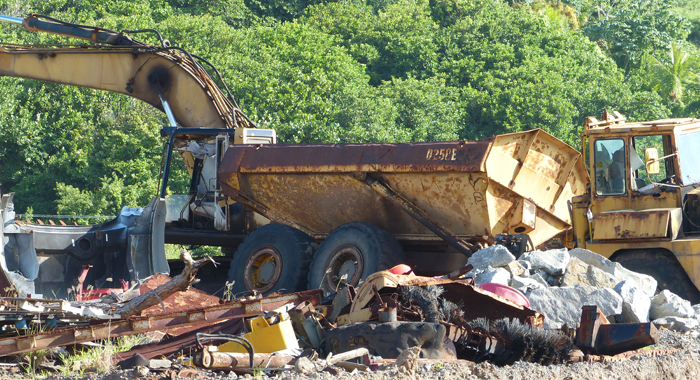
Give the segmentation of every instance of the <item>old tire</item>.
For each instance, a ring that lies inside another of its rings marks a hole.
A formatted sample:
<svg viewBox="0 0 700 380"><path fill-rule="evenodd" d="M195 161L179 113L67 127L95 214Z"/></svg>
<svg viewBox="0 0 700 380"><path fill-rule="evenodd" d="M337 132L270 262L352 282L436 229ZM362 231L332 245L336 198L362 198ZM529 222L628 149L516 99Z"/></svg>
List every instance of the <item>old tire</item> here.
<svg viewBox="0 0 700 380"><path fill-rule="evenodd" d="M343 274L347 274L346 283L355 286L372 273L390 268L403 262L405 258L403 250L400 244L391 234L376 226L362 222L350 222L339 227L332 232L321 245L316 253L312 262L308 277L308 289L323 288L325 293L331 293L335 291Z"/></svg>
<svg viewBox="0 0 700 380"><path fill-rule="evenodd" d="M624 267L632 271L649 275L655 278L657 282L657 288L659 291L667 289L694 304L700 303L700 293L687 274L681 265L672 253L664 249L651 249L649 250L628 250L617 253L612 257L612 261L618 262Z"/></svg>
<svg viewBox="0 0 700 380"><path fill-rule="evenodd" d="M314 240L306 234L294 228L280 224L269 224L257 229L248 236L238 248L234 255L229 272L229 281L235 281L229 292L234 296L253 291L264 295L277 291L293 292L305 290L308 271L316 244Z"/></svg>

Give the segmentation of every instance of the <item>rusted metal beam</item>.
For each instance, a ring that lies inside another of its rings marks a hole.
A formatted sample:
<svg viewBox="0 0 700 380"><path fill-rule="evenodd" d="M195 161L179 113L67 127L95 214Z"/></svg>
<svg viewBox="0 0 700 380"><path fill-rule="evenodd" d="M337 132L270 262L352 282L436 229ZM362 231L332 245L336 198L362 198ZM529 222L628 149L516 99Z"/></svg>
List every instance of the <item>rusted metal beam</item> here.
<svg viewBox="0 0 700 380"><path fill-rule="evenodd" d="M244 205L274 222L287 225L297 229L315 238L317 237L317 233L309 228L290 219L262 204L252 199L224 184L221 184L223 188L228 189L232 197L235 201Z"/></svg>
<svg viewBox="0 0 700 380"><path fill-rule="evenodd" d="M222 369L245 368L250 368L250 355L246 353L223 352L209 351L206 346L202 351L194 354L194 364L199 367L203 367L209 369ZM253 359L253 368L272 368L276 369L281 368L297 359L296 356L287 354L255 353Z"/></svg>
<svg viewBox="0 0 700 380"><path fill-rule="evenodd" d="M227 304L146 317L137 317L78 327L64 328L23 336L0 339L0 356L35 351L41 349L63 346L121 336L137 334L155 330L166 330L190 325L201 324L260 315L265 311L270 311L290 303L298 303L308 301L315 305L319 305L323 295L323 291L319 289L259 299L233 302Z"/></svg>
<svg viewBox="0 0 700 380"><path fill-rule="evenodd" d="M470 257L479 248L461 239L439 223L431 219L427 213L379 180L370 176L365 173L361 173L355 177L363 181L383 197L397 206L424 226L441 238L448 244L467 257Z"/></svg>
<svg viewBox="0 0 700 380"><path fill-rule="evenodd" d="M599 309L595 306L583 306L582 311L581 323L577 333L576 345L585 352L602 355L615 355L626 351L638 349L654 344L658 341L658 331L652 322L642 323L630 323L610 324Z"/></svg>

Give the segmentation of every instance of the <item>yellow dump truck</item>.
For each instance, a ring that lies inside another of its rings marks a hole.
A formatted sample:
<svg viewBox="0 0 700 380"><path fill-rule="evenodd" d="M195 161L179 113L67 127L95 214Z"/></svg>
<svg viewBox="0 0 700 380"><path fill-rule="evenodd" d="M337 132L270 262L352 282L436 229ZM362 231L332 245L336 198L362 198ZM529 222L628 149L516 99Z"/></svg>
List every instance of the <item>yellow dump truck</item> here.
<svg viewBox="0 0 700 380"><path fill-rule="evenodd" d="M700 301L698 263L700 240L692 237L700 228L700 199L695 178L700 178L700 163L694 147L700 145L700 119L679 119L627 124L621 115L606 114L601 121L588 117L581 141L585 159L578 151L541 130L502 135L477 142L442 142L399 144L371 144L230 146L219 167L219 181L225 194L278 224L253 231L234 256L229 279L244 283L247 289L268 291L281 282L289 284L308 280L308 286L334 290L342 282L355 284L374 271L404 260L422 274L446 273L463 266L472 252L501 234L525 234L536 247L559 235L567 245L593 250L633 270L655 276L661 288L668 288L694 301ZM295 244L305 247L307 241L323 241L317 251L300 253ZM311 261L308 278L304 268ZM294 262L294 270L285 267Z"/></svg>

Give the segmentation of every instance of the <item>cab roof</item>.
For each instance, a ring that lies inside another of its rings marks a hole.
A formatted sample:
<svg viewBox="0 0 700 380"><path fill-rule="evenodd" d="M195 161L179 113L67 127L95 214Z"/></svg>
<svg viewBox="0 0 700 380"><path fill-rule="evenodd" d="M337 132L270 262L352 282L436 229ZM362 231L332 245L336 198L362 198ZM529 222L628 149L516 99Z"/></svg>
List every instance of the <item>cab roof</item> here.
<svg viewBox="0 0 700 380"><path fill-rule="evenodd" d="M631 132L643 134L673 131L674 132L688 132L700 130L700 119L692 118L686 118L664 119L652 121L632 122L626 122L626 118L618 112L614 112L611 116L606 110L603 115L602 122L593 117L587 117L585 124L585 135L606 134L629 133Z"/></svg>

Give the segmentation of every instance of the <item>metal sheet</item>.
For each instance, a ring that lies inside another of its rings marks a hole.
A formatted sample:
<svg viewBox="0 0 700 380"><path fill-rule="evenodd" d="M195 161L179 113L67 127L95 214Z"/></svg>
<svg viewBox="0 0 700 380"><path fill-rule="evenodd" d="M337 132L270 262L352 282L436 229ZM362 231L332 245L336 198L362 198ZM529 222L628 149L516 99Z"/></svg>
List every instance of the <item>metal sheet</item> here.
<svg viewBox="0 0 700 380"><path fill-rule="evenodd" d="M163 314L194 309L199 309L203 307L213 306L221 304L224 301L218 297L211 295L190 286L189 290L178 292L163 300L163 304L155 305L146 309L141 312L141 316L149 316ZM163 274L156 274L150 278L138 287L140 294L146 293L169 281L172 278Z"/></svg>
<svg viewBox="0 0 700 380"><path fill-rule="evenodd" d="M678 218L681 214L681 208L671 208L669 209L633 210L621 210L604 212L595 215L595 226L594 239L599 240L630 239L659 238L669 237L669 224L672 218L671 213L675 214L673 218Z"/></svg>
<svg viewBox="0 0 700 380"><path fill-rule="evenodd" d="M483 164L492 139L488 139L477 142L466 142L462 141L391 144L290 144L251 146L233 146L229 148L220 165L219 174L221 179L236 173L278 173L333 172L337 173L372 172L404 172L439 171L478 172L483 170Z"/></svg>
<svg viewBox="0 0 700 380"><path fill-rule="evenodd" d="M419 286L438 285L445 289L442 297L456 304L461 304L465 320L471 320L482 317L494 320L504 318L517 318L522 322L537 326L544 326L544 316L538 312L518 305L507 299L477 287L469 284L469 280L451 280L417 276L395 275L387 271L383 271L371 274L357 291L357 296L351 307L350 313L356 313L366 308L374 297L374 287L379 290L386 288L396 288L400 286Z"/></svg>

